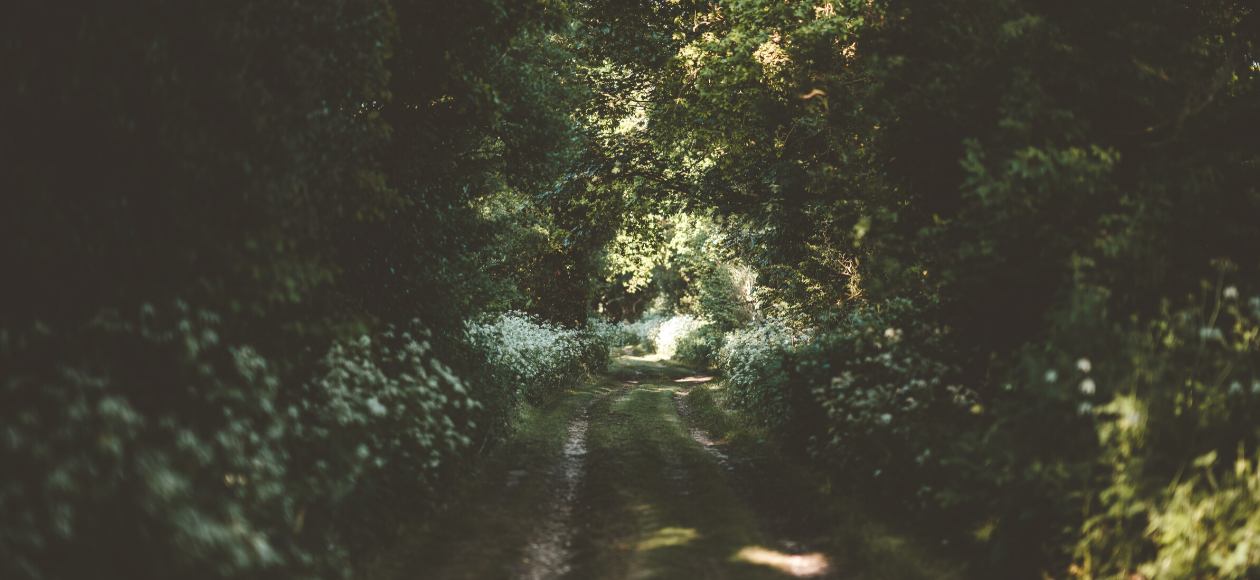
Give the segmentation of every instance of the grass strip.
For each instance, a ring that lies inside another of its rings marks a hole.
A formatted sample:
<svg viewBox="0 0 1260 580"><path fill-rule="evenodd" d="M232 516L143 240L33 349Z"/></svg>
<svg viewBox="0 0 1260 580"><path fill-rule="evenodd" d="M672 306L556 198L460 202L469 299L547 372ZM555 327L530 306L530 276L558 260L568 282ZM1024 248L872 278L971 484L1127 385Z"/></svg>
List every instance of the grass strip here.
<svg viewBox="0 0 1260 580"><path fill-rule="evenodd" d="M843 494L834 489L827 475L784 454L771 434L725 404L724 385L720 381L696 385L687 395L690 421L721 442L733 466L734 484L757 513L767 533L781 538L790 537L789 543L802 543L831 555L844 577L890 580L960 580L966 577L964 565L943 549L929 545L911 529L871 511L862 498Z"/></svg>

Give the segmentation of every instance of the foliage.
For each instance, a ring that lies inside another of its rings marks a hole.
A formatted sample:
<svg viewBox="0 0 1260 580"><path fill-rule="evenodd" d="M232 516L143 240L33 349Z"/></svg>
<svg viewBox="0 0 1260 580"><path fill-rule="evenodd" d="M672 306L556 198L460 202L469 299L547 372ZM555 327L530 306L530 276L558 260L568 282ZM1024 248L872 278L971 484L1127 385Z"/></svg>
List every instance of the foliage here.
<svg viewBox="0 0 1260 580"><path fill-rule="evenodd" d="M530 209L528 201L511 192L504 192L476 201L494 234L493 239L476 254L476 261L487 287L481 290L484 302L478 308L488 312L504 312L520 310L569 327L579 326L587 318L589 297L593 290L592 279L597 258L581 250L561 244L563 233L556 229L547 215Z"/></svg>
<svg viewBox="0 0 1260 580"><path fill-rule="evenodd" d="M384 322L420 318L438 335L457 342L465 321L487 311L521 308L566 324L585 319L587 272L583 269L585 253L559 245L548 218L527 211L530 198L559 174L569 151L574 126L565 106L582 95L582 87L566 82L564 46L551 40L564 16L548 3L529 0L484 0L460 3L421 1L394 2L401 35L391 64L393 100L376 111L393 129L381 164L405 202L385 223L354 222L338 232L337 242L350 275L341 278L339 290L366 312Z"/></svg>
<svg viewBox="0 0 1260 580"><path fill-rule="evenodd" d="M883 304L880 308L853 313L844 333L828 333L793 353L793 381L809 385L819 408L825 415L825 427L815 427L810 450L840 470L864 473L849 480L860 485L873 484L880 493L918 503L931 500L935 480L921 471L934 467L933 453L941 456L943 436L956 433L979 402L977 395L958 381L960 368L950 363L958 359L949 328L931 325L932 317L920 306L900 300Z"/></svg>
<svg viewBox="0 0 1260 580"><path fill-rule="evenodd" d="M706 323L677 339L673 358L703 368L715 366L718 354L724 345L726 338L726 333L721 330L718 325L711 323Z"/></svg>
<svg viewBox="0 0 1260 580"><path fill-rule="evenodd" d="M764 424L780 427L793 421L794 407L800 406L798 400L803 394L788 379L787 355L812 340L811 332L794 327L788 320L769 318L728 333L718 354L715 366L725 374L731 402L738 407L747 410Z"/></svg>
<svg viewBox="0 0 1260 580"><path fill-rule="evenodd" d="M306 525L329 524L349 547L361 548L391 526L401 508L416 514L430 511L436 503L443 476L449 477L452 471L439 469L461 460L478 428L475 420L484 406L478 399L492 399L489 392L472 393L459 378L433 356L429 330L414 322L408 331L389 328L380 333L334 344L315 368L313 378L302 385L299 397L285 402L291 419L288 449L301 477L285 490Z"/></svg>
<svg viewBox="0 0 1260 580"><path fill-rule="evenodd" d="M666 358L673 358L676 350L682 340L686 337L700 330L704 322L688 315L676 315L665 320L648 335L657 354Z"/></svg>
<svg viewBox="0 0 1260 580"><path fill-rule="evenodd" d="M125 5L17 3L4 24L4 104L0 109L0 178L8 193L0 200L2 263L10 282L2 316L6 323L24 329L37 320L61 328L79 325L104 307L134 313L142 303L168 303L180 297L224 314L227 330L249 327L249 333L270 335L259 351L267 353L314 334L326 339L350 320L339 304L324 293L340 268L327 241L339 222L359 220L377 222L405 203L382 175L379 156L391 129L363 105L390 99L388 59L397 31L390 5L382 0L307 3L297 6L260 2L165 2L156 0ZM304 347L285 352L297 359Z"/></svg>
<svg viewBox="0 0 1260 580"><path fill-rule="evenodd" d="M588 330L611 348L620 348L624 346L638 344L634 342L637 338L634 334L629 331L626 323L613 323L606 320L596 319L588 322Z"/></svg>
<svg viewBox="0 0 1260 580"><path fill-rule="evenodd" d="M22 578L80 577L104 570L139 577L347 576L366 546L389 538L401 518L424 518L442 505L468 464L472 440L495 441L521 394L536 398L576 377L575 356L589 369L603 356L586 336L564 338L583 354L530 359L528 370L490 364L498 338L469 343L464 324L480 312L510 307L531 281L507 274L504 285L484 284L503 271L529 272L534 255L579 272L572 292L555 294L547 315L568 321L585 317L583 252L556 252L552 243L496 270L480 258L513 251L518 242L494 237L498 221L477 206L536 194L567 159L573 126L562 104L583 92L556 72L569 60L548 33L567 20L548 2L492 0L468 3L368 0L282 4L250 1L173 3L154 0L126 6L19 2L0 28L5 37L0 176L0 232L9 298L0 309L0 409L7 430L0 487L0 576ZM526 373L547 380L538 386L503 382Z"/></svg>
<svg viewBox="0 0 1260 580"><path fill-rule="evenodd" d="M508 312L481 323L469 323L468 328L469 340L486 354L490 366L482 374L495 378L499 384L508 386L506 393L522 400L527 396L536 398L567 387L592 372L600 372L607 369L609 343L598 333L581 330L567 330L561 327L518 312Z"/></svg>
<svg viewBox="0 0 1260 580"><path fill-rule="evenodd" d="M279 382L271 365L249 346L224 344L217 315L181 304L161 309L146 305L134 316L103 310L90 325L72 332L41 325L27 336L3 333L5 443L3 453L7 469L0 504L5 523L0 538L4 576L18 578L79 577L108 569L139 576L176 574L202 578L253 576L286 564L295 572L310 571L314 558L289 531L298 513L287 488L295 479L287 448L289 416L278 407ZM318 552L325 566L336 569L345 554ZM136 557L137 546L145 548L146 557Z"/></svg>
<svg viewBox="0 0 1260 580"><path fill-rule="evenodd" d="M257 576L283 569L289 575L349 574L352 552L394 525L400 513L423 514L434 509L471 449L472 438L489 436L517 401L567 387L607 364L607 346L592 336L512 316L469 329L489 368L472 389L434 358L427 329L393 330L334 344L301 387L284 389L271 364L250 347L224 345L218 316L180 303L169 309L143 308L135 318L104 310L90 326L69 335L84 357L66 358L62 335L45 326L23 341L5 332L4 363L11 371L4 386L5 462L16 467L0 492L0 511L7 521L0 533L7 577L73 578L104 566L142 576L169 574L207 578ZM155 375L170 385L154 390ZM143 547L149 556L136 558L135 548Z"/></svg>
<svg viewBox="0 0 1260 580"><path fill-rule="evenodd" d="M649 312L638 320L632 323L624 321L619 322L617 326L621 329L622 335L630 340L621 344L626 345L645 345L654 348L661 327L670 317L657 312Z"/></svg>
<svg viewBox="0 0 1260 580"><path fill-rule="evenodd" d="M1211 289L1256 287L1257 149L1239 135L1255 133L1260 15L1232 2L946 2L786 3L755 0L705 5L594 4L582 17L592 42L577 52L601 57L587 74L609 90L589 109L594 116L574 174L549 196L554 207L627 222L661 208L682 208L722 224L721 252L700 261L739 260L755 269L762 309L816 330L807 348L757 323L729 334L718 365L729 373L732 399L800 437L858 487L877 489L969 548L985 577L1170 575L1150 562L1179 562L1177 575L1247 575L1243 547L1215 538L1246 537L1246 518L1207 520L1166 515L1244 500L1241 475L1219 493L1204 474L1185 488L1196 458L1260 446L1244 405L1225 404L1235 383L1245 392L1255 360L1254 344L1216 326L1201 279L1222 276ZM1127 406L1161 416L1142 443L1119 444L1108 410ZM1230 356L1213 356L1217 339L1238 345ZM1198 307L1172 307L1202 292Z"/></svg>
<svg viewBox="0 0 1260 580"><path fill-rule="evenodd" d="M495 440L518 403L542 398L606 363L608 346L639 345L724 371L732 398L853 489L879 495L972 556L978 577L1248 577L1254 575L1257 332L1260 195L1258 13L1231 0L772 2L474 0L455 4L420 0L147 2L124 6L19 2L3 25L5 90L0 115L0 232L9 298L0 309L5 464L19 465L0 480L0 551L7 576L69 578L107 561L136 576L338 575L402 504L416 514L439 508L474 442ZM594 310L613 319L580 329Z"/></svg>
<svg viewBox="0 0 1260 580"><path fill-rule="evenodd" d="M756 302L751 296L752 289L748 279L752 277L748 268L729 258L723 247L725 237L720 226L704 216L681 214L672 219L671 236L665 248L671 269L677 271L685 285L677 296L669 297L679 310L705 319L722 331L728 331L751 320L756 315Z"/></svg>
<svg viewBox="0 0 1260 580"><path fill-rule="evenodd" d="M1104 404L1094 407L1101 461L1111 476L1099 493L1084 527L1077 551L1082 569L1096 578L1136 569L1149 576L1195 576L1209 578L1236 578L1254 574L1254 546L1246 538L1256 530L1253 504L1255 495L1254 454L1260 434L1256 428L1260 390L1256 337L1260 330L1260 298L1243 299L1237 286L1223 286L1207 284L1200 300L1177 309L1167 303L1163 314L1132 330L1126 350L1134 363L1120 367L1124 374L1097 377L1097 392Z"/></svg>

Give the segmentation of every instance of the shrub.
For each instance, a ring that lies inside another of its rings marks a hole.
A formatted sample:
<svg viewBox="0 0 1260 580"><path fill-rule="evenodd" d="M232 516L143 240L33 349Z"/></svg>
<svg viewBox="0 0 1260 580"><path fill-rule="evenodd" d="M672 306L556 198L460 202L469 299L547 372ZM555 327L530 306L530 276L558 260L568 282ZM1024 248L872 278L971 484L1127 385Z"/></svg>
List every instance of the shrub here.
<svg viewBox="0 0 1260 580"><path fill-rule="evenodd" d="M669 316L654 312L649 312L633 323L621 323L632 342L628 343L634 345L644 345L655 349L661 326L668 320Z"/></svg>
<svg viewBox="0 0 1260 580"><path fill-rule="evenodd" d="M811 333L800 329L781 319L766 319L726 334L723 345L717 354L716 365L725 375L731 402L739 408L749 411L761 421L776 427L790 421L793 413L786 363L789 354L811 341Z"/></svg>
<svg viewBox="0 0 1260 580"><path fill-rule="evenodd" d="M504 389L504 394L515 399L536 398L566 388L591 373L606 370L608 360L608 344L597 331L570 330L520 312L508 312L481 323L469 323L467 327L468 336L474 346L481 349L488 362L485 373Z"/></svg>
<svg viewBox="0 0 1260 580"><path fill-rule="evenodd" d="M247 345L228 346L218 332L218 316L180 304L162 311L146 305L136 319L105 310L79 330L56 329L38 324L29 329L3 329L0 344L6 375L0 398L0 420L5 426L2 463L7 466L0 484L0 575L9 578L69 578L95 576L105 569L118 576L210 578L251 576L285 565L308 569L314 558L296 543L290 531L297 515L289 493L289 455L285 447L289 417L275 406L279 384L272 366Z"/></svg>
<svg viewBox="0 0 1260 580"><path fill-rule="evenodd" d="M702 367L710 367L716 363L717 355L725 343L725 334L716 323L706 323L687 333L676 341L674 359Z"/></svg>
<svg viewBox="0 0 1260 580"><path fill-rule="evenodd" d="M649 347L662 356L705 367L713 365L717 353L724 341L724 334L716 323L686 315L662 316L658 314L650 314L631 324L624 321L616 323L597 321L590 323L590 330L610 345L618 347L644 345Z"/></svg>
<svg viewBox="0 0 1260 580"><path fill-rule="evenodd" d="M1099 467L1109 476L1097 482L1076 547L1076 563L1086 577L1101 578L1138 572L1150 578L1252 578L1260 561L1260 547L1251 539L1260 534L1260 482L1255 454L1260 444L1260 344L1260 296L1244 300L1236 286L1207 286L1201 299L1178 309L1166 302L1162 315L1132 329L1118 354L1090 373L1089 395L1073 392L1076 398L1096 401L1086 412L1096 435Z"/></svg>
<svg viewBox="0 0 1260 580"><path fill-rule="evenodd" d="M847 482L893 497L915 509L934 498L931 485L938 485L924 470L931 470L944 451L942 435L958 428L957 421L979 403L977 394L962 386L949 328L933 324L929 312L907 300L894 300L850 314L846 327L818 336L813 342L793 353L790 378L808 387L818 408L796 413L822 422L803 421L793 428L809 430L811 453L849 475Z"/></svg>
<svg viewBox="0 0 1260 580"><path fill-rule="evenodd" d="M0 357L7 372L0 396L0 420L5 426L0 458L8 468L0 481L0 570L6 578L74 578L94 575L102 569L138 577L227 578L283 575L344 576L350 574L352 554L392 530L400 517L420 517L439 508L476 436L490 434L519 400L568 386L607 362L607 345L590 332L566 330L511 313L486 324L469 324L471 343L452 350L483 358L484 376L475 378L476 390L434 358L429 332L415 321L408 330L391 329L334 343L314 367L290 373L311 378L285 388L274 366L248 345L228 346L215 314L180 303L163 310L147 306L133 319L104 310L82 329L69 332L41 325L0 331Z"/></svg>
<svg viewBox="0 0 1260 580"><path fill-rule="evenodd" d="M298 469L289 491L305 524L320 525L352 541L353 547L362 547L393 527L398 513L423 514L435 507L444 464L456 461L465 453L477 426L472 418L482 406L459 378L433 357L428 331L415 320L409 332L388 328L382 333L334 343L315 369L315 377L305 383L285 408L291 421L289 449Z"/></svg>
<svg viewBox="0 0 1260 580"><path fill-rule="evenodd" d="M657 355L667 358L673 358L680 342L693 333L697 332L705 323L689 315L676 315L665 320L649 335Z"/></svg>
<svg viewBox="0 0 1260 580"><path fill-rule="evenodd" d="M624 322L613 323L605 320L596 319L588 321L588 329L611 348L617 348L636 345L642 342L629 328L628 324Z"/></svg>

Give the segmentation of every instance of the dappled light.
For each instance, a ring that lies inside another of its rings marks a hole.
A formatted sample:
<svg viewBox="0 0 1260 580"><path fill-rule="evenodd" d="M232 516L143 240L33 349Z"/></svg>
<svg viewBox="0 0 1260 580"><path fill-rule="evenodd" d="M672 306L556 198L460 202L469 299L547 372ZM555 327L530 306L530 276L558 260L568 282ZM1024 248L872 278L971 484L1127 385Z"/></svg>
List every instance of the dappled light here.
<svg viewBox="0 0 1260 580"><path fill-rule="evenodd" d="M664 547L683 546L688 544L699 537L697 530L690 528L666 527L653 532L649 537L639 542L637 549L641 551L646 550L651 550Z"/></svg>
<svg viewBox="0 0 1260 580"><path fill-rule="evenodd" d="M629 355L621 357L630 361L636 361L650 363L658 363L662 361L669 360L669 357L656 353L639 356Z"/></svg>
<svg viewBox="0 0 1260 580"><path fill-rule="evenodd" d="M793 555L754 546L742 548L732 559L772 567L790 576L806 578L823 575L831 569L828 558L820 553L816 553Z"/></svg>

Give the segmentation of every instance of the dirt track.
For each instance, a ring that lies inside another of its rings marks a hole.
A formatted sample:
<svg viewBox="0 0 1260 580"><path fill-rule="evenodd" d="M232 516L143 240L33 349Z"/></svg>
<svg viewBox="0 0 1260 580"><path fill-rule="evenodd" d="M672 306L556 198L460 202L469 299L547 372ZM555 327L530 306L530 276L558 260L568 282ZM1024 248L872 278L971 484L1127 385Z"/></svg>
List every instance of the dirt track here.
<svg viewBox="0 0 1260 580"><path fill-rule="evenodd" d="M611 372L541 408L526 410L515 437L487 463L480 484L471 487L462 502L443 517L404 533L398 545L380 553L363 576L368 580L389 580L406 578L535 580L548 579L689 579L858 578L835 554L834 515L828 517L820 492L765 446L734 445L706 428L702 411L714 412L712 398L698 398L710 378L654 358L618 356ZM692 400L705 408L693 410Z"/></svg>

